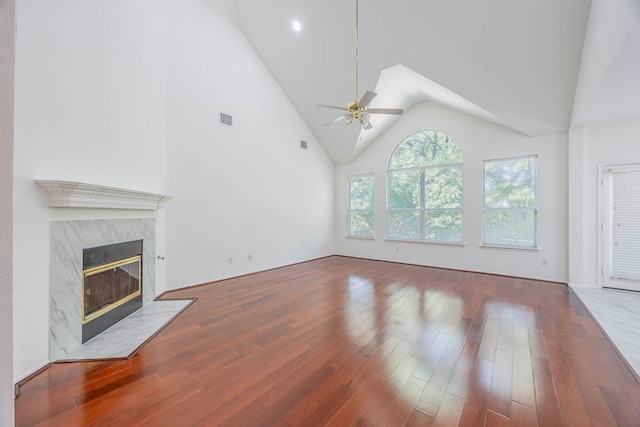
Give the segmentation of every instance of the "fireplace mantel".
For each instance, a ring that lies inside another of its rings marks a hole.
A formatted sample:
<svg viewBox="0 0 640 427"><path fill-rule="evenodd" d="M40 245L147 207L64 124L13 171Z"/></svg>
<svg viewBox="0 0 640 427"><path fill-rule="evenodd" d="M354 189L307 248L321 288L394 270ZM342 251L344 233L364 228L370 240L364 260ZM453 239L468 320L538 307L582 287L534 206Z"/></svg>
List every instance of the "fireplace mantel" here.
<svg viewBox="0 0 640 427"><path fill-rule="evenodd" d="M33 180L39 186L47 200L49 207L60 208L81 208L155 210L162 209L172 197L170 196L133 190L76 182L49 180Z"/></svg>

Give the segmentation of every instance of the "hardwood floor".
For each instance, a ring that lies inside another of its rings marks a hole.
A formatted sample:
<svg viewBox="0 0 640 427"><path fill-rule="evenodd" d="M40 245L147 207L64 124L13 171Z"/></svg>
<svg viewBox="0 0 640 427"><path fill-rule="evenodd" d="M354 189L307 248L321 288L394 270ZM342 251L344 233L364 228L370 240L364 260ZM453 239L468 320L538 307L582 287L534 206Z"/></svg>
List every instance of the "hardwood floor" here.
<svg viewBox="0 0 640 427"><path fill-rule="evenodd" d="M77 426L101 425L198 426L480 426L640 426L640 386L583 306L565 285L349 258L337 256L166 294L167 298L194 298L198 300L131 359L123 361L55 364L25 384L16 403L16 425Z"/></svg>

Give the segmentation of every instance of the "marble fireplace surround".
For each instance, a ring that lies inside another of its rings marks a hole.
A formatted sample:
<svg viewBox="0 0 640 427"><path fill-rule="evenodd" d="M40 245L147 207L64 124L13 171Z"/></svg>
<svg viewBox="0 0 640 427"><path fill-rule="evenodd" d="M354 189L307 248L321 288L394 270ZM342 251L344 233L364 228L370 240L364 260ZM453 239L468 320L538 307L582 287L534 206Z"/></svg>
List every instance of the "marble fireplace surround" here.
<svg viewBox="0 0 640 427"><path fill-rule="evenodd" d="M143 306L151 303L156 296L155 281L156 257L156 219L152 217L136 217L134 210L154 211L163 208L170 197L162 195L74 182L36 180L47 200L50 208L66 208L99 209L99 219L50 220L50 261L49 284L50 299L49 340L50 361L63 360L82 346L81 302L82 252L84 248L143 239ZM132 218L125 217L109 218L109 214L113 209L130 211Z"/></svg>

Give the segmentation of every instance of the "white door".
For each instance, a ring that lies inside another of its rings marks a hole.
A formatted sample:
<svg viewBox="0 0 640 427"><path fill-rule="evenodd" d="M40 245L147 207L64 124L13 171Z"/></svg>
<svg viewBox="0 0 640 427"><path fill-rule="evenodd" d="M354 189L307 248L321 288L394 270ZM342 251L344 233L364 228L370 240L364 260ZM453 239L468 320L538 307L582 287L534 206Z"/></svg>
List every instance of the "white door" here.
<svg viewBox="0 0 640 427"><path fill-rule="evenodd" d="M605 167L603 171L603 180L604 220L602 225L603 233L603 286L607 287L640 291L640 164Z"/></svg>

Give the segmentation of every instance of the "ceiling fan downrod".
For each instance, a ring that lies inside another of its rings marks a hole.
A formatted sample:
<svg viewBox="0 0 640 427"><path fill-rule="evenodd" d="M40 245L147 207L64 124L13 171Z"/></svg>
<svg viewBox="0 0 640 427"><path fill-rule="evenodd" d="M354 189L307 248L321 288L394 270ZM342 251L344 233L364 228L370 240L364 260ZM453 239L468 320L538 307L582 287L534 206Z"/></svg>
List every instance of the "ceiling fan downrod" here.
<svg viewBox="0 0 640 427"><path fill-rule="evenodd" d="M355 21L355 64L355 100L351 102L345 107L340 107L332 105L316 104L319 107L334 109L343 111L342 115L330 122L324 125L327 126L343 120L348 125L355 121L359 122L364 130L371 129L370 114L383 114L400 115L405 111L400 108L369 108L369 103L378 95L372 91L367 91L360 100L359 97L359 0L355 0L356 6Z"/></svg>
<svg viewBox="0 0 640 427"><path fill-rule="evenodd" d="M355 71L356 75L355 82L356 82L355 87L355 101L357 104L359 97L359 66L359 41L358 43L359 37L358 35L359 31L359 0L356 0L356 27L355 25L356 31L356 40L355 44L356 52L356 64Z"/></svg>

